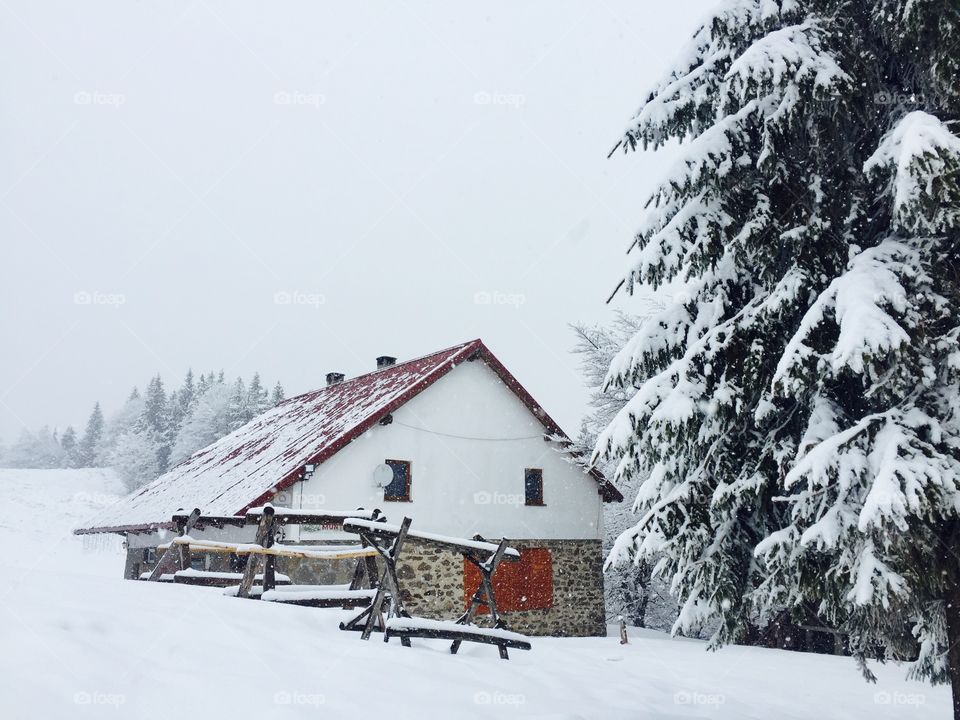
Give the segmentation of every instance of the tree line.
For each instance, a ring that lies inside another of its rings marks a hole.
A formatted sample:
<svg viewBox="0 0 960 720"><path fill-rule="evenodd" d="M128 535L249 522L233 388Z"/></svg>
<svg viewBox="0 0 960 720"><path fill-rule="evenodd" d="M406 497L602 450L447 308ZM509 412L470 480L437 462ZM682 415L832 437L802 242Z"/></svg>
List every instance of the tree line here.
<svg viewBox="0 0 960 720"><path fill-rule="evenodd" d="M226 381L223 372L202 374L197 379L190 369L179 387L168 393L159 374L150 379L143 393L135 386L123 405L109 420L105 417L99 402L95 403L81 435L70 425L61 433L47 425L36 431L24 429L17 441L6 450L0 449L0 464L7 467L44 468L113 467L128 489L133 489L153 479L199 450L235 430L280 402L284 397L284 390L279 382L269 392L257 372L247 383L241 376L231 383Z"/></svg>

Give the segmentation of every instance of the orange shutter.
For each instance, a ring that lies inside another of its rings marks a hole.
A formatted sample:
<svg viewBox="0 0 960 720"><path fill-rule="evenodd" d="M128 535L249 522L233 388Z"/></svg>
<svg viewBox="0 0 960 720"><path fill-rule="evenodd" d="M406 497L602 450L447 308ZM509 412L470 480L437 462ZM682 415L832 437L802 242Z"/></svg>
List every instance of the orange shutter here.
<svg viewBox="0 0 960 720"><path fill-rule="evenodd" d="M520 561L512 562L505 560L500 563L493 577L494 592L499 611L514 611L552 608L553 604L552 555L547 548L533 548L520 550ZM468 607L473 595L479 586L481 578L479 570L464 559L464 581L465 607ZM479 613L488 612L485 607L481 606Z"/></svg>

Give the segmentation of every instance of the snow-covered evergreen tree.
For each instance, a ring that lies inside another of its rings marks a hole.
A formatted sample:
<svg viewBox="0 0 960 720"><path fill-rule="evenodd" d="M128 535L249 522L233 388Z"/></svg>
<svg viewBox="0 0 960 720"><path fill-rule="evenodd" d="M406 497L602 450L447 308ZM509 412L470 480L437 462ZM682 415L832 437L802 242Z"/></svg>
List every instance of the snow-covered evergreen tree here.
<svg viewBox="0 0 960 720"><path fill-rule="evenodd" d="M178 399L183 415L186 415L194 401L196 393L196 389L192 369L188 369L182 385L178 392Z"/></svg>
<svg viewBox="0 0 960 720"><path fill-rule="evenodd" d="M171 449L185 418L190 411L195 400L196 390L192 370L188 370L180 388L169 394L168 401L168 436Z"/></svg>
<svg viewBox="0 0 960 720"><path fill-rule="evenodd" d="M213 380L208 383L201 383L205 388L203 392L197 396L191 410L183 422L174 444L170 460L172 465L179 463L197 451L224 436L230 431L230 415L234 391L231 387Z"/></svg>
<svg viewBox="0 0 960 720"><path fill-rule="evenodd" d="M168 401L160 374L150 380L145 394L141 420L143 424L143 429L151 438L157 449L157 465L161 474L167 468L170 452L174 439L171 434L172 423Z"/></svg>
<svg viewBox="0 0 960 720"><path fill-rule="evenodd" d="M957 515L960 444L960 280L960 93L956 81L960 16L947 0L880 0L863 4L836 0L727 0L701 28L671 72L654 87L620 143L627 150L681 140L681 159L649 200L650 215L638 232L625 287L651 286L674 301L645 322L611 364L607 387L639 388L598 440L598 455L615 462L621 481L644 476L637 498L639 522L619 539L610 559L661 557L658 567L682 602L677 630L719 620L713 644L736 641L750 622L787 609L801 617L813 610L850 634L850 649L857 657L909 658L919 649L916 674L938 681L954 679L955 715L960 718L960 532Z"/></svg>
<svg viewBox="0 0 960 720"><path fill-rule="evenodd" d="M122 436L131 431L141 428L144 405L144 400L138 388L134 387L121 409L112 414L109 421L105 423L100 441L97 446L96 465L102 467L111 465L114 454L114 450Z"/></svg>
<svg viewBox="0 0 960 720"><path fill-rule="evenodd" d="M279 381L278 381L274 387L270 398L271 406L275 406L281 402L285 398L285 393L284 389Z"/></svg>
<svg viewBox="0 0 960 720"><path fill-rule="evenodd" d="M251 419L261 414L271 407L272 407L267 390L263 387L261 379L258 372L255 372L247 389L248 396L247 401Z"/></svg>
<svg viewBox="0 0 960 720"><path fill-rule="evenodd" d="M63 461L65 467L73 468L78 466L78 444L76 432L72 426L68 426L60 438L60 445L63 451L64 456Z"/></svg>
<svg viewBox="0 0 960 720"><path fill-rule="evenodd" d="M131 491L156 478L161 472L159 461L159 446L153 434L142 424L126 428L116 437L110 449L107 461L121 479L127 490Z"/></svg>
<svg viewBox="0 0 960 720"><path fill-rule="evenodd" d="M93 467L96 463L98 448L102 438L104 427L104 417L99 402L96 402L89 418L83 435L79 442L77 462L79 467Z"/></svg>
<svg viewBox="0 0 960 720"><path fill-rule="evenodd" d="M243 379L238 377L233 386L228 412L228 425L229 431L236 430L250 420L253 415L249 403L250 399Z"/></svg>

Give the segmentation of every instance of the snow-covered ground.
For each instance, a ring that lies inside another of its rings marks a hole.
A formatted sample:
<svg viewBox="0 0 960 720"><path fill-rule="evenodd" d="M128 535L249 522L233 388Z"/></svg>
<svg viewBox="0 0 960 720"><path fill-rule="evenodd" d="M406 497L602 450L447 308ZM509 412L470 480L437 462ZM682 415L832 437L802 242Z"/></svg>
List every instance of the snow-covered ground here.
<svg viewBox="0 0 960 720"><path fill-rule="evenodd" d="M606 719L755 718L845 720L856 718L949 718L948 691L904 680L904 667L878 667L876 686L863 682L850 659L741 647L709 653L700 641L672 640L659 633L632 631L630 644L621 647L616 637L580 639L534 638L531 652L513 651L510 662L499 661L495 648L465 644L458 656L449 656L446 642L414 640L410 649L375 638L368 642L336 628L343 611L282 606L224 597L219 590L123 581L120 538L80 538L69 532L112 500L120 489L114 477L100 470L44 471L0 470L0 577L0 634L4 650L0 655L0 719L104 717L143 720L188 716L202 718L306 718L391 717Z"/></svg>

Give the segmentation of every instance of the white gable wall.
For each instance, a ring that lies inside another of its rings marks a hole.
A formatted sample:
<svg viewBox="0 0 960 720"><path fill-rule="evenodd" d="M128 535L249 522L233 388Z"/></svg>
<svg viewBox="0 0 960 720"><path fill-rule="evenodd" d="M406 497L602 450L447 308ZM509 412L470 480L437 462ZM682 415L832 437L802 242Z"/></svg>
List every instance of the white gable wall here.
<svg viewBox="0 0 960 720"><path fill-rule="evenodd" d="M599 539L601 535L602 502L596 482L570 461L557 444L543 441L544 427L482 360L462 363L395 412L392 425L376 426L320 466L309 481L295 485L275 500L277 504L314 509L346 509L380 507L392 522L399 522L405 514L413 518L415 529L465 537L478 533L491 538L538 539ZM412 479L411 502L384 502L382 490L373 484L372 469L387 458L410 461ZM544 506L524 506L524 468L543 468ZM465 438L497 438L501 440L481 440Z"/></svg>

